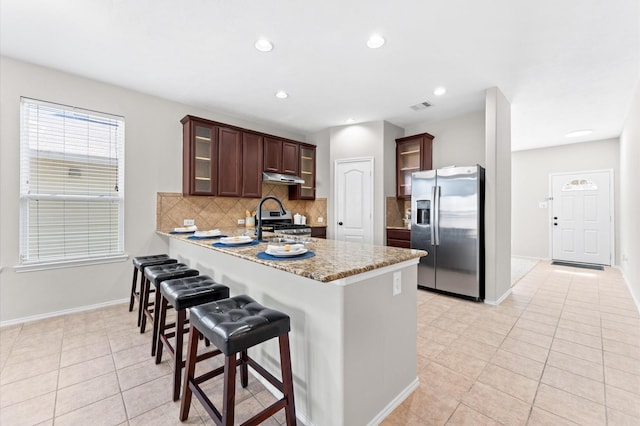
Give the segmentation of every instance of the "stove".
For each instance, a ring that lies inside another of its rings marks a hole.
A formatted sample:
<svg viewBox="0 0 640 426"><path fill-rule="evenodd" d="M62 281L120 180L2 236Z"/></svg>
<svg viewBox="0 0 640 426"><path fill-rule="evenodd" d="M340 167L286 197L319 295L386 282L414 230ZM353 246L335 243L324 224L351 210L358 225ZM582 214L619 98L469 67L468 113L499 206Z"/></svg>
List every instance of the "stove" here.
<svg viewBox="0 0 640 426"><path fill-rule="evenodd" d="M278 210L261 210L262 231L272 232L280 234L300 236L311 236L311 229L309 225L305 225L293 224L293 218L290 211L286 211L284 215Z"/></svg>

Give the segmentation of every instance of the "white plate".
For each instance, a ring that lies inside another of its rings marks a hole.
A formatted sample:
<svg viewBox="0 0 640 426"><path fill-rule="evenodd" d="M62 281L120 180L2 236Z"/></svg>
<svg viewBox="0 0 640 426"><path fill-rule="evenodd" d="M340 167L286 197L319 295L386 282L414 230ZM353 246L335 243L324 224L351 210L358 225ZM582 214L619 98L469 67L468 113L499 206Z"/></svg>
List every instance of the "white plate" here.
<svg viewBox="0 0 640 426"><path fill-rule="evenodd" d="M221 233L219 229L214 229L216 230L202 231L195 231L194 236L197 237L212 237L221 235Z"/></svg>
<svg viewBox="0 0 640 426"><path fill-rule="evenodd" d="M234 237L226 237L220 238L220 242L226 245L238 245L251 243L253 240L251 237L247 236L238 236Z"/></svg>
<svg viewBox="0 0 640 426"><path fill-rule="evenodd" d="M265 253L276 257L291 257L298 256L304 254L308 251L306 248L302 248L297 250L292 250L288 252L282 251L274 251L266 250Z"/></svg>

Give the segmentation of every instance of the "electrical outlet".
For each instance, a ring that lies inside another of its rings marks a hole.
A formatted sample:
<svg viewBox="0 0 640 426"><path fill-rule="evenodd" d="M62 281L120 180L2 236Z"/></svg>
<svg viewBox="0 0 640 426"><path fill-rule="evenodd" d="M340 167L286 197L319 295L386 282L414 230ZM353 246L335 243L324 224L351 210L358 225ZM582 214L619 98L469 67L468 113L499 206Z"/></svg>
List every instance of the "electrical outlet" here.
<svg viewBox="0 0 640 426"><path fill-rule="evenodd" d="M393 273L393 296L398 295L400 294L402 290L401 285L401 272L398 271Z"/></svg>
<svg viewBox="0 0 640 426"><path fill-rule="evenodd" d="M317 223L321 223L325 220L324 219L323 217L318 217L317 221L319 222Z"/></svg>
<svg viewBox="0 0 640 426"><path fill-rule="evenodd" d="M193 219L184 219L183 224L185 226L191 226L195 225L195 220Z"/></svg>
<svg viewBox="0 0 640 426"><path fill-rule="evenodd" d="M245 219L238 219L238 225L244 225L245 223Z"/></svg>

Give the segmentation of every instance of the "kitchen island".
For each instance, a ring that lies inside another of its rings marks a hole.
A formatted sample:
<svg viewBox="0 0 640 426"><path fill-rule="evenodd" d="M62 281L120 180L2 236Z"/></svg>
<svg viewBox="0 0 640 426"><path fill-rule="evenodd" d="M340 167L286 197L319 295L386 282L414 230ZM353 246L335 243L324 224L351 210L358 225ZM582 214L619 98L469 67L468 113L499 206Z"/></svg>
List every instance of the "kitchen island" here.
<svg viewBox="0 0 640 426"><path fill-rule="evenodd" d="M296 410L299 421L307 425L326 426L378 424L417 387L416 356L416 319L417 265L420 257L427 254L423 251L309 238L306 245L316 256L302 260L262 260L255 256L267 248L266 243L228 248L212 247L214 240L193 240L184 235L173 235L159 231L169 239L169 254L230 287L231 295L247 294L266 306L287 313L291 318L291 350ZM279 378L279 361L277 340L273 340L250 349L252 357ZM221 229L226 235L236 235L236 229Z"/></svg>

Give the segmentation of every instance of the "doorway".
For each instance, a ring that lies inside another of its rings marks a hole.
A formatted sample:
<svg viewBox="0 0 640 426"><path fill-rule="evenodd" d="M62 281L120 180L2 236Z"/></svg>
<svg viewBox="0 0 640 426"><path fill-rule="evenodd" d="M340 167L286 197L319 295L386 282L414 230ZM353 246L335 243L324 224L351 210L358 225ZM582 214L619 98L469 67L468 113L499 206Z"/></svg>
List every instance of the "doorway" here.
<svg viewBox="0 0 640 426"><path fill-rule="evenodd" d="M551 219L551 260L586 264L611 265L614 229L613 217L613 171L609 170L593 171L550 174L550 182L552 198Z"/></svg>
<svg viewBox="0 0 640 426"><path fill-rule="evenodd" d="M358 158L350 159L335 160L335 213L336 225L335 240L347 241L373 244L373 179L373 158Z"/></svg>

